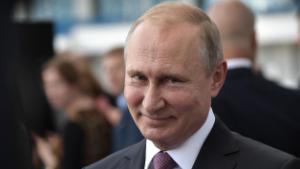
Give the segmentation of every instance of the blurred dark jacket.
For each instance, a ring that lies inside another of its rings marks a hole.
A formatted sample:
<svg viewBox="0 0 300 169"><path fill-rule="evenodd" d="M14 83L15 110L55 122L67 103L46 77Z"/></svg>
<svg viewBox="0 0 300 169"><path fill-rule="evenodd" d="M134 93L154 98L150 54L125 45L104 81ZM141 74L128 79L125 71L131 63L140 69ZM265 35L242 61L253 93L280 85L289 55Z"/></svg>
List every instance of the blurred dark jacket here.
<svg viewBox="0 0 300 169"><path fill-rule="evenodd" d="M62 169L79 169L86 165L94 162L107 156L111 148L110 131L110 125L109 124L102 115L102 114L95 109L83 109L76 112L76 120L72 119L67 122L64 129L63 140L64 145L63 148L64 156L62 162Z"/></svg>
<svg viewBox="0 0 300 169"><path fill-rule="evenodd" d="M253 73L250 68L237 68L228 71L227 77L224 85L218 96L213 99L212 106L215 114L219 116L231 130L235 131L241 134L282 150L299 157L300 155L300 112L299 108L300 100L300 93L295 91L283 88L257 74Z"/></svg>

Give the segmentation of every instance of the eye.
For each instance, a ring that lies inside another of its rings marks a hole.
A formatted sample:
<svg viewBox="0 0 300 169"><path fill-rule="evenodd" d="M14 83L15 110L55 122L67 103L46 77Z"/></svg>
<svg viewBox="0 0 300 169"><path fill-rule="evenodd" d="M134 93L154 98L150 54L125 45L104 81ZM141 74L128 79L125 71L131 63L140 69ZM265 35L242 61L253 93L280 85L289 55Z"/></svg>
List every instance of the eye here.
<svg viewBox="0 0 300 169"><path fill-rule="evenodd" d="M148 79L144 76L139 74L135 74L130 77L135 81L145 81Z"/></svg>
<svg viewBox="0 0 300 169"><path fill-rule="evenodd" d="M181 82L180 81L179 79L175 78L169 78L168 77L167 82L172 84L177 83Z"/></svg>
<svg viewBox="0 0 300 169"><path fill-rule="evenodd" d="M171 76L166 76L168 77L164 77L162 80L164 83L172 85L177 85L183 82L182 80L177 77Z"/></svg>

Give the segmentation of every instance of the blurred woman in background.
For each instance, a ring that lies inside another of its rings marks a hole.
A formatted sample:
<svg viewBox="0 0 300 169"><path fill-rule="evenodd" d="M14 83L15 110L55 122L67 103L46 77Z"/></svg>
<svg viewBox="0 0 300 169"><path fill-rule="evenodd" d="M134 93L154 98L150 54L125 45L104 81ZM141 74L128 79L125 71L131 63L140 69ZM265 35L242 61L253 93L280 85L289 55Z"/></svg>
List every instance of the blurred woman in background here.
<svg viewBox="0 0 300 169"><path fill-rule="evenodd" d="M97 102L100 100L105 100L103 93L97 81L93 76L88 66L82 66L87 62L77 63L63 56L56 56L43 67L42 76L45 92L49 102L53 109L62 114L56 115L58 129L63 134L49 134L46 139L36 136L35 137L37 148L37 153L47 169L53 169L57 168L68 169L76 169L91 163L108 155L110 148L110 125L104 117L97 107Z"/></svg>

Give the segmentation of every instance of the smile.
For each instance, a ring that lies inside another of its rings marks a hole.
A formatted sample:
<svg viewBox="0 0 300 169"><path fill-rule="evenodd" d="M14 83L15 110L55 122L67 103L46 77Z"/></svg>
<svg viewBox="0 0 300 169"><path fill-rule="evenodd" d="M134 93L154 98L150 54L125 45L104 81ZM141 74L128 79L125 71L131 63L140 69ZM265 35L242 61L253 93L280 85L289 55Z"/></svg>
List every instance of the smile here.
<svg viewBox="0 0 300 169"><path fill-rule="evenodd" d="M172 116L165 116L151 115L143 113L140 113L140 115L145 117L151 120L156 121L164 121L169 120L173 118Z"/></svg>

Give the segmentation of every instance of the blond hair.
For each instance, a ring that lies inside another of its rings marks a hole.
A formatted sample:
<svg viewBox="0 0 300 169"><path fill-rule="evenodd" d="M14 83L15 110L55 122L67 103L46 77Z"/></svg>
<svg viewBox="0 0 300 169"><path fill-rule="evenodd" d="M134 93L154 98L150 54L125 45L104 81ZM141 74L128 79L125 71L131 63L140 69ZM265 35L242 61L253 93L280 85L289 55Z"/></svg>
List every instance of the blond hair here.
<svg viewBox="0 0 300 169"><path fill-rule="evenodd" d="M223 59L222 47L221 45L219 33L216 26L204 12L198 7L182 3L174 2L165 2L155 6L146 12L134 22L127 36L126 41L125 51L124 53L126 58L127 51L126 48L127 48L127 44L132 34L138 26L147 20L154 21L159 21L164 23L169 26L171 26L182 23L189 23L199 27L199 37L202 42L204 42L205 47L203 52L205 56L201 59L204 59L208 72L212 72L214 68L215 68L219 61Z"/></svg>

